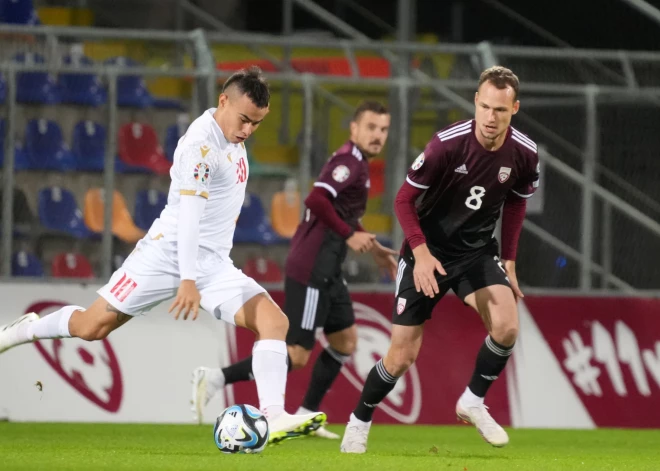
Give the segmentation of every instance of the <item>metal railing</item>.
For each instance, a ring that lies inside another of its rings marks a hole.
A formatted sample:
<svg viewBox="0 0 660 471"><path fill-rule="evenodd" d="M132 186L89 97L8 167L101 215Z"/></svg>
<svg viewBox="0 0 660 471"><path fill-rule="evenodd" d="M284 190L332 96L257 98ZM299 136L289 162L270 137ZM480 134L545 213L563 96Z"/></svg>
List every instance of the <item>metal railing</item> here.
<svg viewBox="0 0 660 471"><path fill-rule="evenodd" d="M192 54L192 65L160 67L145 66L126 68L98 64L80 69L65 66L57 60L42 64L22 64L6 59L0 64L0 71L7 80L7 112L8 123L3 174L4 188L14 188L14 154L18 104L16 100L17 75L24 72L75 73L96 74L105 82L109 93L108 103L103 112L107 114L108 136L104 180L105 194L111 194L116 184L114 165L119 110L116 101L116 86L118 77L140 75L146 77L178 77L192 80L192 96L188 108L196 114L214 103L218 82L230 74L217 69L211 52L213 43L231 44L258 48L263 47L337 49L353 55L360 51L373 51L387 57L395 70L400 53L439 54L484 58L484 48L477 45L440 44L434 45L403 42L381 43L365 39L329 41L226 32L220 35L199 30L188 32L169 32L80 28L22 27L1 26L0 32L27 35L39 38L38 44L62 44L68 37L79 41L112 39L161 41L182 46ZM582 199L580 215L570 223L580 225L580 238L577 246L553 234L553 221L528 219L525 224L526 231L557 251L577 261L580 267L579 283L575 287L587 292L595 287L593 276L601 277L601 286L632 292L634 286L612 268L612 247L603 247L600 264L594 261L594 229L597 225L595 205L606 205L610 227L603 226L603 239L611 241L612 212L625 218L636 227L632 232L642 230L660 241L660 224L643 210L600 185L597 180L597 139L598 127L593 104L598 97L616 97L620 99L658 98L660 87L646 86L635 80L621 84L599 85L576 83L524 82L524 93L541 97L578 97L584 100L587 117L587 131L593 143L585 149L575 149L583 163L577 169L555 150L541 151L541 160L559 178L580 188ZM412 152L409 138L413 112L410 100L410 90L430 89L467 115L473 114L473 103L464 97L474 92L475 81L462 78L433 79L417 71L398 68L399 76L392 78L361 78L355 69L353 76L341 77L329 75L297 73L287 63L279 71L268 74L270 82L299 87L305 107L299 172L300 188L306 188L313 177L311 170L312 138L316 130L313 116L315 99L321 97L348 113L352 105L323 87L331 85L370 87L392 90L397 110L395 141L391 143L398 157L387 162L397 176L404 174ZM538 49L493 46L489 52L497 57L565 59L620 61L630 63L660 63L660 54L648 52ZM9 276L12 250L12 197L10 191L3 198L2 241L2 275ZM107 200L104 217L102 278L107 278L112 270L111 198ZM394 241L399 243L401 235L395 223ZM400 183L394 181L387 190L394 191ZM642 202L644 194L635 196ZM633 196L635 188L627 188Z"/></svg>

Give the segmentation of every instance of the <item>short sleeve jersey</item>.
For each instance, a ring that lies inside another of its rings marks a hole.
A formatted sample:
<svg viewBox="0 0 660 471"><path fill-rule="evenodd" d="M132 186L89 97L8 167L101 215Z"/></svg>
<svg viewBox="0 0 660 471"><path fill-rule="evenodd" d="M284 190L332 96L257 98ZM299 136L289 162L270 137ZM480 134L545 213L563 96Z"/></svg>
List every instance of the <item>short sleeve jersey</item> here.
<svg viewBox="0 0 660 471"><path fill-rule="evenodd" d="M459 263L463 260L497 248L494 232L505 199L511 192L522 198L530 198L539 186L539 162L536 144L527 136L509 125L503 145L495 151L486 150L476 138L474 119L455 123L436 133L410 168L406 179L408 183L418 188L426 190L417 207L420 224L430 250L443 264ZM404 253L410 253L410 249L404 243Z"/></svg>

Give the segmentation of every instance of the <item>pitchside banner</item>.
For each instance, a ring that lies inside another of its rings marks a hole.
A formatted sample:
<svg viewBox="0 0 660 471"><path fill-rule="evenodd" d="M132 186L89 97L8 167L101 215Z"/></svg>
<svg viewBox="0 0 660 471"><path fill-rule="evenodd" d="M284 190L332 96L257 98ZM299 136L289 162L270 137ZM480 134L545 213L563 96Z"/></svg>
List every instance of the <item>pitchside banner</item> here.
<svg viewBox="0 0 660 471"><path fill-rule="evenodd" d="M549 297L527 297L520 304L521 333L506 371L492 387L487 400L492 415L502 424L520 427L660 427L660 300L631 298ZM166 314L167 302L147 316L135 319L103 341L90 343L74 339L42 341L17 348L0 355L0 418L21 421L157 422L184 423L193 421L190 403L192 370L199 365L219 367L249 355L254 337L250 332L232 327L203 314L196 322L175 321ZM469 380L477 352L486 335L478 316L451 295L441 301L425 329L423 347L415 366L408 371L376 413L375 420L381 423L402 423L449 424L455 422L454 405ZM344 423L356 403L369 370L388 349L393 296L387 293L352 293L359 331L358 349L321 405L332 423ZM0 325L32 310L44 316L66 304L89 305L96 297L96 286L7 284L0 285L3 302ZM226 405L237 403L258 404L254 383L245 382L227 388L209 403L205 420L209 424ZM288 377L286 405L292 413L301 403L311 372L311 366ZM326 340L319 332L319 342L310 363L314 361ZM273 299L282 305L283 293L272 292Z"/></svg>

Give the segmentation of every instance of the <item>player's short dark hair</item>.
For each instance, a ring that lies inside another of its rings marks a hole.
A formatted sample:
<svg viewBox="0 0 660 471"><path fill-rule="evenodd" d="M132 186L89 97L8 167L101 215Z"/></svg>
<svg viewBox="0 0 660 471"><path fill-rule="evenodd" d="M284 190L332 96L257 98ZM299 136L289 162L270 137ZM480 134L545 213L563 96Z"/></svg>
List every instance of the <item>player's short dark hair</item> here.
<svg viewBox="0 0 660 471"><path fill-rule="evenodd" d="M269 86L261 70L258 66L252 66L240 70L231 75L225 82L221 93L225 93L230 87L235 86L242 95L247 95L250 100L259 108L265 108L269 106L270 95Z"/></svg>
<svg viewBox="0 0 660 471"><path fill-rule="evenodd" d="M514 103L517 99L519 90L519 79L511 70L502 66L493 66L483 71L479 79L478 88L479 89L483 83L487 81L492 84L497 88L501 90L509 86L514 90Z"/></svg>
<svg viewBox="0 0 660 471"><path fill-rule="evenodd" d="M369 101L367 100L360 103L355 110L352 121L358 121L363 113L369 111L379 115L385 114L389 114L389 111L385 105L380 102L376 101Z"/></svg>

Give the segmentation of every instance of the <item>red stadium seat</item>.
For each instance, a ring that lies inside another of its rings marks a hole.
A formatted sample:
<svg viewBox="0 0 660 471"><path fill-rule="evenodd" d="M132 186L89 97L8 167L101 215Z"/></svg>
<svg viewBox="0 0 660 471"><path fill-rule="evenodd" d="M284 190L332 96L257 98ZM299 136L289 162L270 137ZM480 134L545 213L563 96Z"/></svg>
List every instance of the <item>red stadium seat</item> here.
<svg viewBox="0 0 660 471"><path fill-rule="evenodd" d="M94 278L93 268L87 258L83 254L65 253L60 253L53 259L51 267L52 276L58 278L79 278L81 279Z"/></svg>
<svg viewBox="0 0 660 471"><path fill-rule="evenodd" d="M164 175L168 173L172 164L167 159L160 144L156 131L150 125L134 122L121 126L118 137L119 143L119 156L122 161L128 165L146 168L160 175Z"/></svg>
<svg viewBox="0 0 660 471"><path fill-rule="evenodd" d="M274 283L281 282L283 278L282 272L278 265L272 260L261 257L254 257L247 260L242 270L246 275L252 278L257 282L266 283Z"/></svg>

